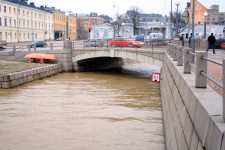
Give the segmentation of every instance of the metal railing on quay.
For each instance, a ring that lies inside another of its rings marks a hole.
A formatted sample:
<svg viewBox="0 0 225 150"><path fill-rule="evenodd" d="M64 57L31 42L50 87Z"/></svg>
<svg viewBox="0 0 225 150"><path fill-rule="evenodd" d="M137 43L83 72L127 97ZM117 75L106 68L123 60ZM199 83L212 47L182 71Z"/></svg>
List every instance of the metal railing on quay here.
<svg viewBox="0 0 225 150"><path fill-rule="evenodd" d="M212 59L208 58L208 52L206 51L196 51L194 54L191 48L180 46L176 44L170 42L168 45L167 52L169 56L174 60L172 61L177 61L177 66L183 66L183 73L186 74L190 74L194 71L192 71L193 65L195 66L194 70L195 76L195 87L198 88L207 88L207 84L209 80L210 81L223 91L223 96L222 94L223 102L223 118L225 122L225 58L222 63L216 61ZM217 80L215 78L208 74L208 62L212 63L222 68L222 84ZM193 62L193 57L195 58L194 60Z"/></svg>

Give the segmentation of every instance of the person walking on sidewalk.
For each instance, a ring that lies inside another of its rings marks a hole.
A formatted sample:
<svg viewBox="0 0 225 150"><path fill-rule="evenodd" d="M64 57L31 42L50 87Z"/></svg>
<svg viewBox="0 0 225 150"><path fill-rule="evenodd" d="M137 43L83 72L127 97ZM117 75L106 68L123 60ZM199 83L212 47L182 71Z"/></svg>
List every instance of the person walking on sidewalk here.
<svg viewBox="0 0 225 150"><path fill-rule="evenodd" d="M179 39L181 41L181 45L184 46L185 43L184 38L184 34L182 34Z"/></svg>
<svg viewBox="0 0 225 150"><path fill-rule="evenodd" d="M211 33L211 34L208 38L208 47L207 52L209 49L213 49L213 54L215 54L215 45L216 39L213 33Z"/></svg>
<svg viewBox="0 0 225 150"><path fill-rule="evenodd" d="M189 48L193 47L192 46L192 33L191 33L188 39Z"/></svg>

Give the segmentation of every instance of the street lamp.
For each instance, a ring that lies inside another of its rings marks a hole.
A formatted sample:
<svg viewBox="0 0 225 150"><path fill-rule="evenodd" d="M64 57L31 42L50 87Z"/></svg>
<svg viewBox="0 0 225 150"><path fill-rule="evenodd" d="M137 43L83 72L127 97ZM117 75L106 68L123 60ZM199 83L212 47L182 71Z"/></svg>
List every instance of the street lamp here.
<svg viewBox="0 0 225 150"><path fill-rule="evenodd" d="M176 14L176 34L178 34L179 30L179 20L180 22L179 17L179 10L180 0L176 0L176 9L177 7Z"/></svg>
<svg viewBox="0 0 225 150"><path fill-rule="evenodd" d="M171 5L170 18L170 37L172 40L173 36L173 28L172 30L173 26L172 27L173 19L173 11L172 13L173 9L173 0L171 0Z"/></svg>
<svg viewBox="0 0 225 150"><path fill-rule="evenodd" d="M191 4L192 10L192 33L191 42L192 48L192 52L195 53L195 4L196 0L192 0L192 6ZM194 62L194 59L193 60Z"/></svg>
<svg viewBox="0 0 225 150"><path fill-rule="evenodd" d="M206 21L208 14L206 11L204 14L204 39L206 39L207 33L207 28L206 26L207 20Z"/></svg>

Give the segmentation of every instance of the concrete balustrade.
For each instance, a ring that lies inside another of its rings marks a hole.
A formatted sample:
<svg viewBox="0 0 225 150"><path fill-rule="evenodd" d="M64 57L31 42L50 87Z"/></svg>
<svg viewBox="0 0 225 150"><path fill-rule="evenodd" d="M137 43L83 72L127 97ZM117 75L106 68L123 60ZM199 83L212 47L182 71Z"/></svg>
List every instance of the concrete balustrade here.
<svg viewBox="0 0 225 150"><path fill-rule="evenodd" d="M225 122L224 124L225 116L225 90L224 88L223 98L208 86L207 88L207 80L209 77L207 74L207 61L211 61L207 57L207 52L197 52L192 55L192 49L184 47L183 50L183 54L181 54L178 47L173 51L176 51L177 57L177 63L173 58L175 52L169 52L173 55L166 54L161 72L161 97L163 109L164 122L166 138L166 144L168 150L216 150L225 150L225 139L223 138L225 134ZM195 56L195 73L191 73L191 65L193 56ZM225 87L225 59L223 62L223 87ZM173 45L167 45L169 46L168 50L173 49ZM184 66L178 65L182 61L183 61ZM183 58L179 56L183 55Z"/></svg>
<svg viewBox="0 0 225 150"><path fill-rule="evenodd" d="M177 61L177 45L173 44L173 61Z"/></svg>
<svg viewBox="0 0 225 150"><path fill-rule="evenodd" d="M195 75L195 87L198 88L206 88L207 86L207 60L203 59L206 58L207 58L207 52L197 51L196 54L196 60Z"/></svg>
<svg viewBox="0 0 225 150"><path fill-rule="evenodd" d="M181 46L180 45L177 49L177 66L183 66L183 47Z"/></svg>
<svg viewBox="0 0 225 150"><path fill-rule="evenodd" d="M188 48L184 48L184 53L183 51L184 58L183 56L184 60L184 73L186 74L190 74L191 72L191 62L192 58L191 53L192 49Z"/></svg>

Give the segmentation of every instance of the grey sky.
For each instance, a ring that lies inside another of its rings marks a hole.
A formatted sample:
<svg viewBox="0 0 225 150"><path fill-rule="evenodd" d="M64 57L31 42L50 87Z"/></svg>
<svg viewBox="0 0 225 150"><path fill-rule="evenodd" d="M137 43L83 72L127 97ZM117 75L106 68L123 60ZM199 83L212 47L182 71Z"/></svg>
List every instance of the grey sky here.
<svg viewBox="0 0 225 150"><path fill-rule="evenodd" d="M167 14L170 10L170 0L29 0L34 2L38 5L44 5L53 6L57 8L59 8L63 10L70 10L74 12L75 13L85 13L96 12L100 14L107 14L111 16L115 16L116 12L123 13L128 9L133 6L138 6L143 12L148 13L154 13ZM221 8L222 9L220 10L225 12L225 4L224 0L198 0L208 7L213 4L219 4ZM189 0L173 0L174 2L174 9L175 7L175 3L176 1L180 1L182 7L185 7L187 1ZM117 4L117 8L113 7L115 3Z"/></svg>

